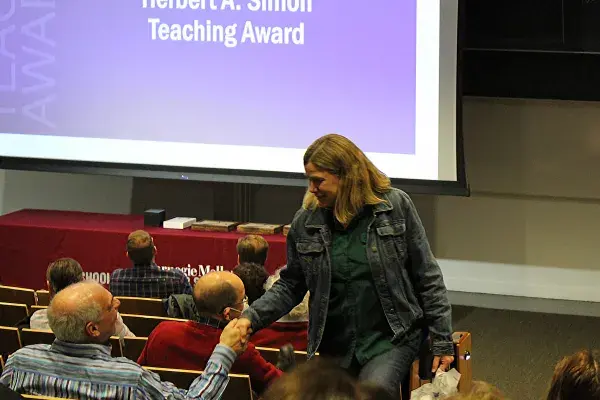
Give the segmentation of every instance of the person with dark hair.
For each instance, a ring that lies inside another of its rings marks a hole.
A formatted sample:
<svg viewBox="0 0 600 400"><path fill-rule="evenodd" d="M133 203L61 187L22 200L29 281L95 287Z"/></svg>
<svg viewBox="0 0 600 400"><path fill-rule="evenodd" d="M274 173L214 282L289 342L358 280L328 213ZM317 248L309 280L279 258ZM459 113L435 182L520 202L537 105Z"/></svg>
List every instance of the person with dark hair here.
<svg viewBox="0 0 600 400"><path fill-rule="evenodd" d="M49 264L46 274L46 281L49 292L50 300L59 292L70 285L83 281L83 271L81 265L75 260L71 258L61 258ZM42 309L33 313L29 320L29 328L34 329L49 330L50 328L47 313L47 309ZM117 312L117 319L115 325L115 330L114 335L121 337L127 336L130 337L136 337L124 323L120 314Z"/></svg>
<svg viewBox="0 0 600 400"><path fill-rule="evenodd" d="M196 369L209 359L212 350L216 344L223 328L231 320L239 317L247 301L243 284L239 277L228 271L215 271L201 277L196 283L193 296L199 317L194 321L181 322L177 321L169 321L160 323L151 334L138 360L138 364L158 367L184 369ZM245 352L241 354L233 366L231 372L236 373L249 374L253 390L260 392L266 388L273 380L281 376L282 372L263 358L253 345L249 343Z"/></svg>
<svg viewBox="0 0 600 400"><path fill-rule="evenodd" d="M269 248L268 242L260 235L247 235L238 239L236 248L238 255L238 264L246 262L255 263L261 265L265 265Z"/></svg>
<svg viewBox="0 0 600 400"><path fill-rule="evenodd" d="M126 248L126 253L133 263L133 267L126 269L117 269L112 272L109 287L110 291L116 296L125 296L155 298L166 298L173 294L191 294L192 290L189 279L178 269L163 270L156 265L155 260L157 249L151 236L147 231L138 230L131 233L128 237Z"/></svg>
<svg viewBox="0 0 600 400"><path fill-rule="evenodd" d="M294 308L310 291L308 341L307 351L310 359L317 353L334 359L360 381L374 383L384 388L391 396L398 396L400 384L408 374L411 366L427 336L431 340L433 356L432 370L447 370L454 360L451 309L441 270L431 250L426 233L414 204L406 193L392 186L390 181L350 139L331 133L316 140L307 149L302 160L308 184L302 206L294 216L287 238L287 267L281 271L281 278L264 295L245 310L237 326L247 335L267 327Z"/></svg>
<svg viewBox="0 0 600 400"><path fill-rule="evenodd" d="M263 265L249 262L241 262L231 271L241 279L244 285L249 304L251 304L259 298L265 293L265 284L269 276L268 272Z"/></svg>
<svg viewBox="0 0 600 400"><path fill-rule="evenodd" d="M600 351L596 350L582 350L559 361L555 367L554 372L547 397L547 400L600 400Z"/></svg>

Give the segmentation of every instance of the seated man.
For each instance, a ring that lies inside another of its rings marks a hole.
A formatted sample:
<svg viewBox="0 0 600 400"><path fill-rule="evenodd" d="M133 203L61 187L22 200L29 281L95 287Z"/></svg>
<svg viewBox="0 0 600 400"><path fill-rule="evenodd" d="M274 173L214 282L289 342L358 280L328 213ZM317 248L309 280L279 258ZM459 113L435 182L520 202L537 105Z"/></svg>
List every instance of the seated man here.
<svg viewBox="0 0 600 400"><path fill-rule="evenodd" d="M188 391L179 389L169 382L162 382L157 375L142 368L137 364L122 357L111 358L111 347L107 342L114 331L119 302L111 293L95 282L80 282L67 287L55 295L48 309L48 319L56 338L52 345L40 344L27 346L10 355L1 377L0 383L20 393L77 399L154 399L158 398L181 399L219 399L223 393L229 380L228 374L237 354L245 350L240 333L235 320L225 327L212 355L206 364L197 364L194 369L204 369L204 373L193 381Z"/></svg>
<svg viewBox="0 0 600 400"><path fill-rule="evenodd" d="M202 276L195 285L193 295L200 318L196 321L181 322L177 321L168 321L160 323L149 336L147 343L138 360L138 364L158 367L184 369L202 369L202 361L208 361L212 349L217 342L223 328L229 320L239 317L246 301L243 283L237 276L227 271L217 271ZM263 358L253 345L249 344L247 349L234 364L231 371L235 373L248 374L251 380L252 388L257 392L262 392L267 385L283 373Z"/></svg>
<svg viewBox="0 0 600 400"><path fill-rule="evenodd" d="M249 262L241 262L231 271L241 279L244 285L249 304L251 304L265 293L265 284L269 276L268 272L263 265Z"/></svg>
<svg viewBox="0 0 600 400"><path fill-rule="evenodd" d="M62 258L53 262L48 266L46 274L46 281L49 293L51 299L60 291L72 284L83 281L83 272L82 268L78 262L71 258ZM42 309L35 312L30 318L29 325L30 329L50 329L47 313L47 309ZM119 313L117 313L117 318L114 335L121 337L127 336L130 337L136 337L124 323Z"/></svg>
<svg viewBox="0 0 600 400"><path fill-rule="evenodd" d="M123 296L157 298L166 298L173 294L192 294L192 289L189 280L181 271L175 269L169 270L162 270L156 265L155 260L157 249L149 233L142 230L131 232L128 238L126 255L133 261L133 268L114 270L111 275L109 289L116 296Z"/></svg>
<svg viewBox="0 0 600 400"><path fill-rule="evenodd" d="M295 307L290 313L269 326L259 331L250 337L250 341L256 346L264 347L279 348L289 343L297 350L306 351L307 345L308 317L308 309L309 293L307 293L302 302ZM272 286L280 277L280 271L284 268L280 268L271 276L266 280L265 289L269 290Z"/></svg>
<svg viewBox="0 0 600 400"><path fill-rule="evenodd" d="M264 266L267 258L269 247L268 243L261 235L247 235L238 239L236 250L238 254L238 264L247 262L259 264Z"/></svg>

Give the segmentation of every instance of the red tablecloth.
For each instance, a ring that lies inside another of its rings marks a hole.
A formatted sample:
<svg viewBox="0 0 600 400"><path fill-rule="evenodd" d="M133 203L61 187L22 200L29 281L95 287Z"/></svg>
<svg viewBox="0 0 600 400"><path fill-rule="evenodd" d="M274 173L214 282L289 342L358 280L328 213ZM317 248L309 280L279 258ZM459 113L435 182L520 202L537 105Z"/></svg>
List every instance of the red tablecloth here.
<svg viewBox="0 0 600 400"><path fill-rule="evenodd" d="M22 210L0 217L0 280L1 284L39 289L45 287L45 271L50 262L61 257L71 257L79 261L88 277L106 284L111 271L117 268L129 267L130 263L125 253L127 234L138 229L145 229L152 235L158 250L156 258L157 265L182 268L192 281L209 270L222 269L229 270L235 267L237 259L236 247L237 239L242 235L238 233L199 232L188 230L172 230L160 228L144 227L143 216L36 210ZM285 264L285 237L281 235L264 235L270 246L266 267L271 272Z"/></svg>

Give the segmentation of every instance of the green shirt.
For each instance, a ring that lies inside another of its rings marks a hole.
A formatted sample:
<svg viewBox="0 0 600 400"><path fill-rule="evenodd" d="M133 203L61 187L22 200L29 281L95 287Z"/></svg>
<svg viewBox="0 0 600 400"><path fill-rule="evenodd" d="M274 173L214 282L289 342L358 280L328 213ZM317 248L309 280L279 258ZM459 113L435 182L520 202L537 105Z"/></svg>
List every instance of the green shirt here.
<svg viewBox="0 0 600 400"><path fill-rule="evenodd" d="M371 359L393 348L391 341L393 334L385 316L373 279L366 252L367 236L367 228L373 216L371 207L367 207L345 228L331 216L333 240L331 254L331 290L327 318L322 341L318 350L323 354L342 358L342 367L349 367L354 357L362 366Z"/></svg>

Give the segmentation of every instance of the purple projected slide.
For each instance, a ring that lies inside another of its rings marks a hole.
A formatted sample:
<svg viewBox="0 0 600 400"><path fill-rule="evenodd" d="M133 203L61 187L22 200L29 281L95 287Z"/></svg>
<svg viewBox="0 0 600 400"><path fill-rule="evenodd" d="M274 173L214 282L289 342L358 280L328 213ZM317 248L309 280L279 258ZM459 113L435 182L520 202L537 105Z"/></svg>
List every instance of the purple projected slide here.
<svg viewBox="0 0 600 400"><path fill-rule="evenodd" d="M365 151L406 154L415 153L416 0L379 0L370 2L347 0L98 0L92 1L2 0L0 6L0 132L65 136L298 148L304 148L321 135L334 132L348 136Z"/></svg>

